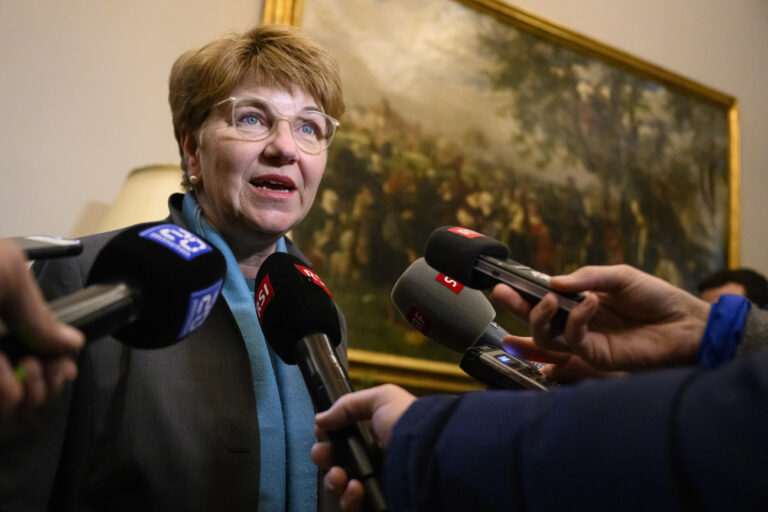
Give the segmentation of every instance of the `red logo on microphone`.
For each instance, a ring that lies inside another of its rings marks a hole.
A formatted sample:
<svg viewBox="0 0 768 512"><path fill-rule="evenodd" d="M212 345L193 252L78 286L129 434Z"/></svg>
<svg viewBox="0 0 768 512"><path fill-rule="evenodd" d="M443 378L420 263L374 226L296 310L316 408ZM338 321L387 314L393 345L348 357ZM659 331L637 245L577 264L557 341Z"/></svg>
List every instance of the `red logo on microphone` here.
<svg viewBox="0 0 768 512"><path fill-rule="evenodd" d="M485 235L466 228L460 227L453 227L447 230L448 231L460 235L466 238L471 239L479 237L484 237Z"/></svg>
<svg viewBox="0 0 768 512"><path fill-rule="evenodd" d="M417 330L426 336L429 332L431 328L431 320L421 311L416 307L416 306L412 306L407 315L406 316L407 321Z"/></svg>
<svg viewBox="0 0 768 512"><path fill-rule="evenodd" d="M458 295L464 287L461 283L441 273L436 276L436 281L440 283L445 286Z"/></svg>
<svg viewBox="0 0 768 512"><path fill-rule="evenodd" d="M334 297L333 296L325 284L319 276L311 269L305 266L295 264L296 268L304 275L308 277L315 284L323 289L330 297Z"/></svg>
<svg viewBox="0 0 768 512"><path fill-rule="evenodd" d="M268 274L267 274L256 289L254 295L254 300L259 322L261 322L263 314L267 306L274 296L274 292Z"/></svg>

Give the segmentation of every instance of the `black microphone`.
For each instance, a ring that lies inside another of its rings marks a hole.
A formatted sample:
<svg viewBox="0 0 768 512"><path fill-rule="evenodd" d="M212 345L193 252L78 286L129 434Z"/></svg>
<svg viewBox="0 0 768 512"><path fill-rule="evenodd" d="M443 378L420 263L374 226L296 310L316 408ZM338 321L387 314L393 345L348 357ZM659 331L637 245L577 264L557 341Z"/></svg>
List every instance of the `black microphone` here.
<svg viewBox="0 0 768 512"><path fill-rule="evenodd" d="M334 349L339 344L341 337L338 314L330 292L317 274L299 259L286 253L273 253L263 262L256 278L255 300L258 317L267 342L286 364L298 364L317 412L326 410L343 395L353 391L349 378ZM370 511L386 511L387 505L377 475L380 465L380 455L375 435L367 423L357 423L353 426L329 434L333 448L342 461L340 465L346 469L350 477L360 480L365 490L364 507Z"/></svg>
<svg viewBox="0 0 768 512"><path fill-rule="evenodd" d="M184 338L201 325L210 312L222 286L226 271L226 263L220 251L201 238L176 225L163 223L147 223L134 226L119 233L102 248L92 265L85 288L51 302L49 306L58 319L81 330L89 342L110 333L120 341L135 348L158 348L168 346ZM22 357L31 353L16 333L7 333L5 326L0 326L0 348L14 365Z"/></svg>
<svg viewBox="0 0 768 512"><path fill-rule="evenodd" d="M579 304L585 297L585 293L566 293L552 289L549 284L550 276L508 258L509 249L499 241L468 229L456 226L446 226L435 229L429 236L425 248L425 258L427 263L437 270L446 274L467 286L479 289L488 289L499 283L507 284L514 289L532 306L536 304L548 293L554 293L558 302L558 309L551 322L552 330L556 332L563 332L569 311Z"/></svg>
<svg viewBox="0 0 768 512"><path fill-rule="evenodd" d="M413 262L400 277L393 287L391 297L396 308L413 327L432 340L452 350L465 354L459 366L468 374L483 383L496 388L509 389L528 389L545 390L555 385L540 373L538 365L508 353L502 345L503 337L510 334L494 322L495 312L490 302L482 292L465 286L429 266L424 259L420 258Z"/></svg>

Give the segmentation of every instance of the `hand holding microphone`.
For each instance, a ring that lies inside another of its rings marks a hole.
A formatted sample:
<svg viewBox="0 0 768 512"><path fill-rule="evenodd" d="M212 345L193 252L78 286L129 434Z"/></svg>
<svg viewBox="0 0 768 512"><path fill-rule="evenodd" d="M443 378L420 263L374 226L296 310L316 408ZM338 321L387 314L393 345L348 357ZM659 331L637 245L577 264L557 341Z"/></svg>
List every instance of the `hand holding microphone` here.
<svg viewBox="0 0 768 512"><path fill-rule="evenodd" d="M27 262L18 245L7 240L0 239L0 319L10 329L25 332L30 345L39 353L49 354L47 360L42 363L36 358L27 358L20 368L23 378L18 378L5 356L0 352L0 419L8 416L23 404L27 407L38 407L48 398L58 393L65 382L73 380L77 374L77 368L73 361L66 355L80 348L84 341L82 333L58 321L46 305L39 289L27 267Z"/></svg>
<svg viewBox="0 0 768 512"><path fill-rule="evenodd" d="M134 226L117 234L101 251L94 262L87 280L88 287L49 303L50 308L58 320L82 331L87 341L94 340L111 333L120 341L136 348L158 348L170 345L184 338L202 324L213 306L223 283L226 266L223 256L217 249L195 235L175 225L159 223L148 223ZM29 343L23 330L8 331L0 326L0 348L13 364L36 348Z"/></svg>
<svg viewBox="0 0 768 512"><path fill-rule="evenodd" d="M564 380L597 375L597 371L636 370L694 362L709 310L709 305L684 291L628 265L583 267L567 276L550 277L505 259L507 252L506 247L496 240L463 228L449 226L436 229L429 237L425 251L426 262L460 281L464 280L475 287L488 288L498 283L507 284L512 288L496 287L493 295L530 324L533 339L513 337L513 348L526 350L525 357L551 357L561 360L544 372L551 377ZM574 355L563 359L562 354Z"/></svg>
<svg viewBox="0 0 768 512"><path fill-rule="evenodd" d="M281 359L288 364L298 364L317 412L325 411L343 396L353 391L349 378L334 349L341 340L338 314L329 291L316 273L297 258L286 253L273 253L263 262L256 279L255 299L257 312L266 340ZM335 453L341 460L341 465L351 477L361 482L364 489L364 510L385 511L387 507L378 477L380 466L380 454L376 437L366 423L355 423L344 429L328 433Z"/></svg>
<svg viewBox="0 0 768 512"><path fill-rule="evenodd" d="M317 414L316 419L317 430L321 433L343 429L356 422L369 421L380 441L383 449L387 448L394 426L403 414L417 398L402 388L391 384L387 384L346 394L336 401L330 409ZM341 509L345 512L356 512L360 510L360 497L363 491L352 482L349 482L343 471L336 472L334 456L327 443L319 442L312 447L312 459L319 467L330 469L324 483L334 495L340 498Z"/></svg>
<svg viewBox="0 0 768 512"><path fill-rule="evenodd" d="M580 361L565 361L555 366L550 373L552 377L569 379L585 363L594 371L637 370L689 364L694 363L710 311L711 305L664 281L627 265L583 267L568 275L553 277L553 284L565 291L590 291L588 298L571 312L565 331L555 336L548 328L549 321L555 309L555 303L550 296L526 313L536 349L571 354ZM496 287L493 296L513 309L521 310L517 304L519 300L512 290ZM533 345L529 338L515 338L515 346Z"/></svg>

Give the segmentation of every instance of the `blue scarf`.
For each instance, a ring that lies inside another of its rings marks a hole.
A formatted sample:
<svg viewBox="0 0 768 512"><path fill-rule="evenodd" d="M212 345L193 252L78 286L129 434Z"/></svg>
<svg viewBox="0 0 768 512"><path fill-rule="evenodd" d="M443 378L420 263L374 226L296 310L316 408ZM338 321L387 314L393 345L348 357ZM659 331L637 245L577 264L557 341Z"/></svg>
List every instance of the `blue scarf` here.
<svg viewBox="0 0 768 512"><path fill-rule="evenodd" d="M207 240L224 254L227 264L227 271L222 294L234 317L246 345L249 356L259 425L260 451L259 510L263 512L281 511L302 512L315 510L317 502L317 470L311 461L310 450L314 440L314 409L299 368L283 363L268 346L258 322L253 297L254 281L245 279L232 252L221 236L202 215L202 211L192 193L186 193L183 202L183 215L190 229ZM276 248L276 252L286 252L285 238L280 238Z"/></svg>

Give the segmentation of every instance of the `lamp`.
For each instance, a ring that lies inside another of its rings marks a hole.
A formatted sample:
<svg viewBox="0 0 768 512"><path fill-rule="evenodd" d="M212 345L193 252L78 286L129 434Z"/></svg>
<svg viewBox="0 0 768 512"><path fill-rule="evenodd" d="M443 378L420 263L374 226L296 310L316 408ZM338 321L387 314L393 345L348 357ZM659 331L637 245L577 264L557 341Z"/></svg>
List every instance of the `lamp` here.
<svg viewBox="0 0 768 512"><path fill-rule="evenodd" d="M108 209L106 214L99 225L98 231L108 231L132 225L137 223L154 221L166 218L168 214L167 199L171 193L184 191L181 186L182 171L178 165L160 164L141 167L132 170L126 178L115 199Z"/></svg>

